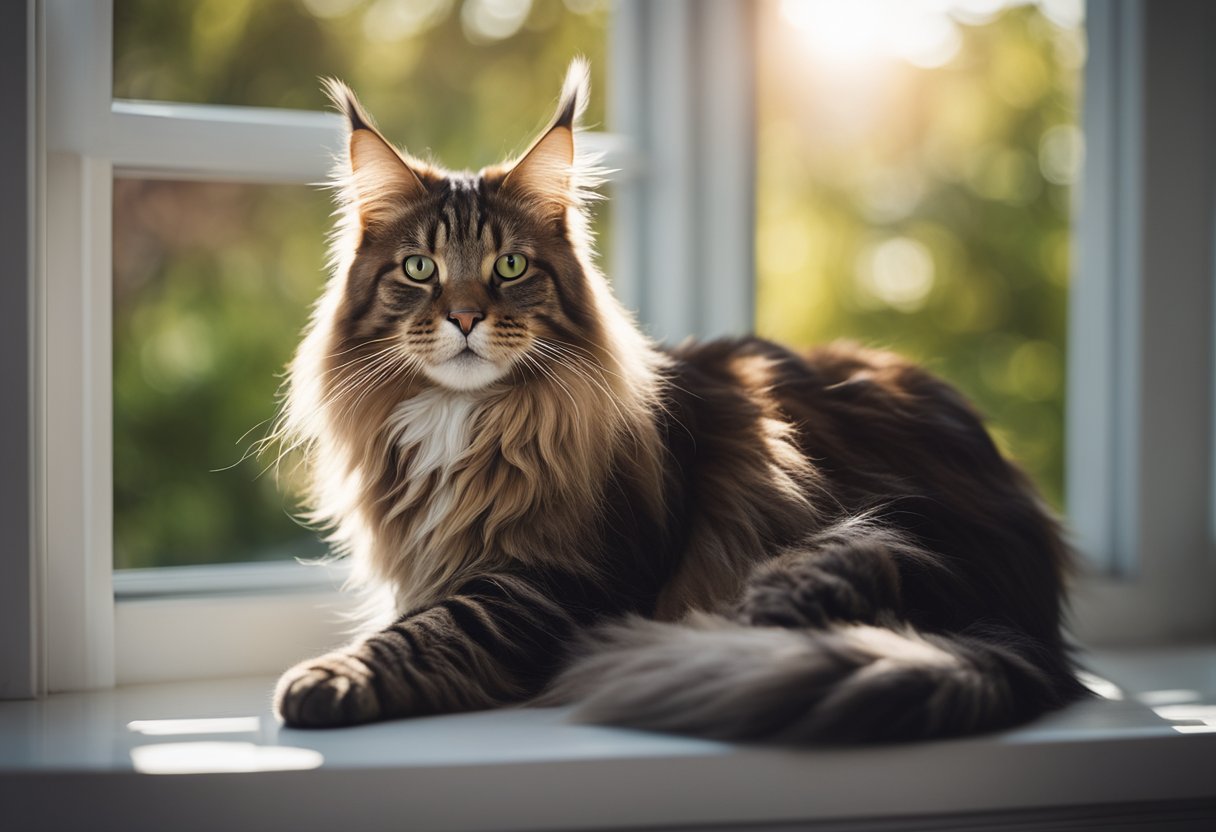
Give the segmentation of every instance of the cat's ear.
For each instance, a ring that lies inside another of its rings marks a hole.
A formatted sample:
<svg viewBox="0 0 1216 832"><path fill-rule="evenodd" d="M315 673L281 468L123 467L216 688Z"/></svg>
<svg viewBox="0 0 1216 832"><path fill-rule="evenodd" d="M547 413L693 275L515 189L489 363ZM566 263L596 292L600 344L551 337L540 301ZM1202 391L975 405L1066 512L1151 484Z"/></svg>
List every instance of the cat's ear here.
<svg viewBox="0 0 1216 832"><path fill-rule="evenodd" d="M378 224L400 210L401 206L424 196L428 192L422 180L409 161L388 142L374 126L372 120L349 87L334 78L324 79L324 87L335 107L345 115L348 128L348 169L340 172L350 204L358 213L362 227Z"/></svg>
<svg viewBox="0 0 1216 832"><path fill-rule="evenodd" d="M574 58L567 72L556 112L550 124L518 161L511 165L502 185L503 191L513 191L554 209L561 209L581 201L582 194L579 178L579 164L575 151L575 133L587 104L589 92L588 65L583 58Z"/></svg>

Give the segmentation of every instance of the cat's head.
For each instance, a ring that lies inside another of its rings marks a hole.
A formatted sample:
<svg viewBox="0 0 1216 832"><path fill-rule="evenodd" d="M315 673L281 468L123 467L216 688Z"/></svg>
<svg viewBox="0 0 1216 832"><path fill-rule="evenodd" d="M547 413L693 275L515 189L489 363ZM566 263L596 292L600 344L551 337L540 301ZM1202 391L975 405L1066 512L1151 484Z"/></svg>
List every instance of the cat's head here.
<svg viewBox="0 0 1216 832"><path fill-rule="evenodd" d="M333 299L333 355L374 354L385 379L395 375L453 390L482 390L544 377L554 361L601 340L602 316L595 297L603 292L591 265L584 204L591 182L589 165L575 153L576 129L587 99L587 65L578 59L571 63L552 122L518 159L473 173L447 171L402 153L384 138L349 88L337 81L327 82L328 92L349 123L349 151L339 172L342 218L334 252L339 272L340 296Z"/></svg>
<svg viewBox="0 0 1216 832"><path fill-rule="evenodd" d="M505 551L512 548L502 529L540 522L539 513L555 519L550 538L565 540L583 533L576 518L591 516L608 469L618 458L630 460L635 478L659 506L661 470L655 414L663 357L638 330L592 262L585 209L595 169L576 152L578 118L587 98L587 64L577 59L568 72L553 119L518 159L472 173L453 173L400 152L381 135L350 89L335 81L328 84L333 101L347 118L348 146L337 172L339 219L331 250L333 272L289 369L283 407L273 436L284 452L303 450L311 522L333 528L330 540L340 551L384 553L382 578L418 543L404 532L414 514L404 509L439 477L463 478L455 502L442 521L448 543L474 531ZM542 505L563 507L548 513L536 510Z"/></svg>

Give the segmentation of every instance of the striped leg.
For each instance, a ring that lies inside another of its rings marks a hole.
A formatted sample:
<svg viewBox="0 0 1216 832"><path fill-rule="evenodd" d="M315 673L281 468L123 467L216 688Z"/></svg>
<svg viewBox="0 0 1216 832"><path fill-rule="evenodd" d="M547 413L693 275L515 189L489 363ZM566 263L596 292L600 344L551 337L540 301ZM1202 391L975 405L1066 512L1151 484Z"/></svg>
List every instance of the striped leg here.
<svg viewBox="0 0 1216 832"><path fill-rule="evenodd" d="M567 576L494 575L469 580L456 594L429 609L403 617L388 628L348 648L297 665L281 677L275 695L276 711L288 725L302 727L341 726L399 717L480 709L522 700L537 693L560 668L570 636L604 612L605 598L582 582Z"/></svg>

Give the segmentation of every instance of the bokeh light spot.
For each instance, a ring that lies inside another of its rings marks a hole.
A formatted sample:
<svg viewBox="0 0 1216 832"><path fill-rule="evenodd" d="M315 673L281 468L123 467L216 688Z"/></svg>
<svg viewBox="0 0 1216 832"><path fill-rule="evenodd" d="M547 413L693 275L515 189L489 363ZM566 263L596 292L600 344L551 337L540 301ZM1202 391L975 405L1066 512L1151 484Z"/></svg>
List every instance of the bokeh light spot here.
<svg viewBox="0 0 1216 832"><path fill-rule="evenodd" d="M913 312L922 308L934 285L935 272L932 255L922 243L906 237L896 237L882 242L862 253L856 273L859 287L871 297L901 312Z"/></svg>
<svg viewBox="0 0 1216 832"><path fill-rule="evenodd" d="M375 42L394 42L411 38L441 23L449 13L452 0L377 0L368 7L363 17L363 31L368 40Z"/></svg>
<svg viewBox="0 0 1216 832"><path fill-rule="evenodd" d="M517 33L527 18L532 6L531 0L465 0L461 10L461 20L466 35L472 43L487 43L506 39Z"/></svg>
<svg viewBox="0 0 1216 832"><path fill-rule="evenodd" d="M1039 144L1039 166L1044 177L1050 182L1061 185L1072 185L1078 181L1084 157L1084 145L1082 132L1074 125L1057 125L1046 130Z"/></svg>

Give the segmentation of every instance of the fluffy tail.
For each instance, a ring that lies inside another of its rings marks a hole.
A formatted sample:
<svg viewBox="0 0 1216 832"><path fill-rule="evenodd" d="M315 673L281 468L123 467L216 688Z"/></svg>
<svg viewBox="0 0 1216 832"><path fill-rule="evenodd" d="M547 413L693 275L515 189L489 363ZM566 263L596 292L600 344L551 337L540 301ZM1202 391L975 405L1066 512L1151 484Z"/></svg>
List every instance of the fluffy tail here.
<svg viewBox="0 0 1216 832"><path fill-rule="evenodd" d="M1069 673L1056 674L1045 668L1034 647L991 636L924 635L906 626L895 628L842 624L827 630L797 630L742 625L719 616L698 614L677 625L634 617L598 630L580 658L560 676L546 700L576 702L575 719L722 739L767 739L791 742L847 742L918 739L985 731L1012 725L1063 704L1075 694L1061 679L1072 680Z"/></svg>

